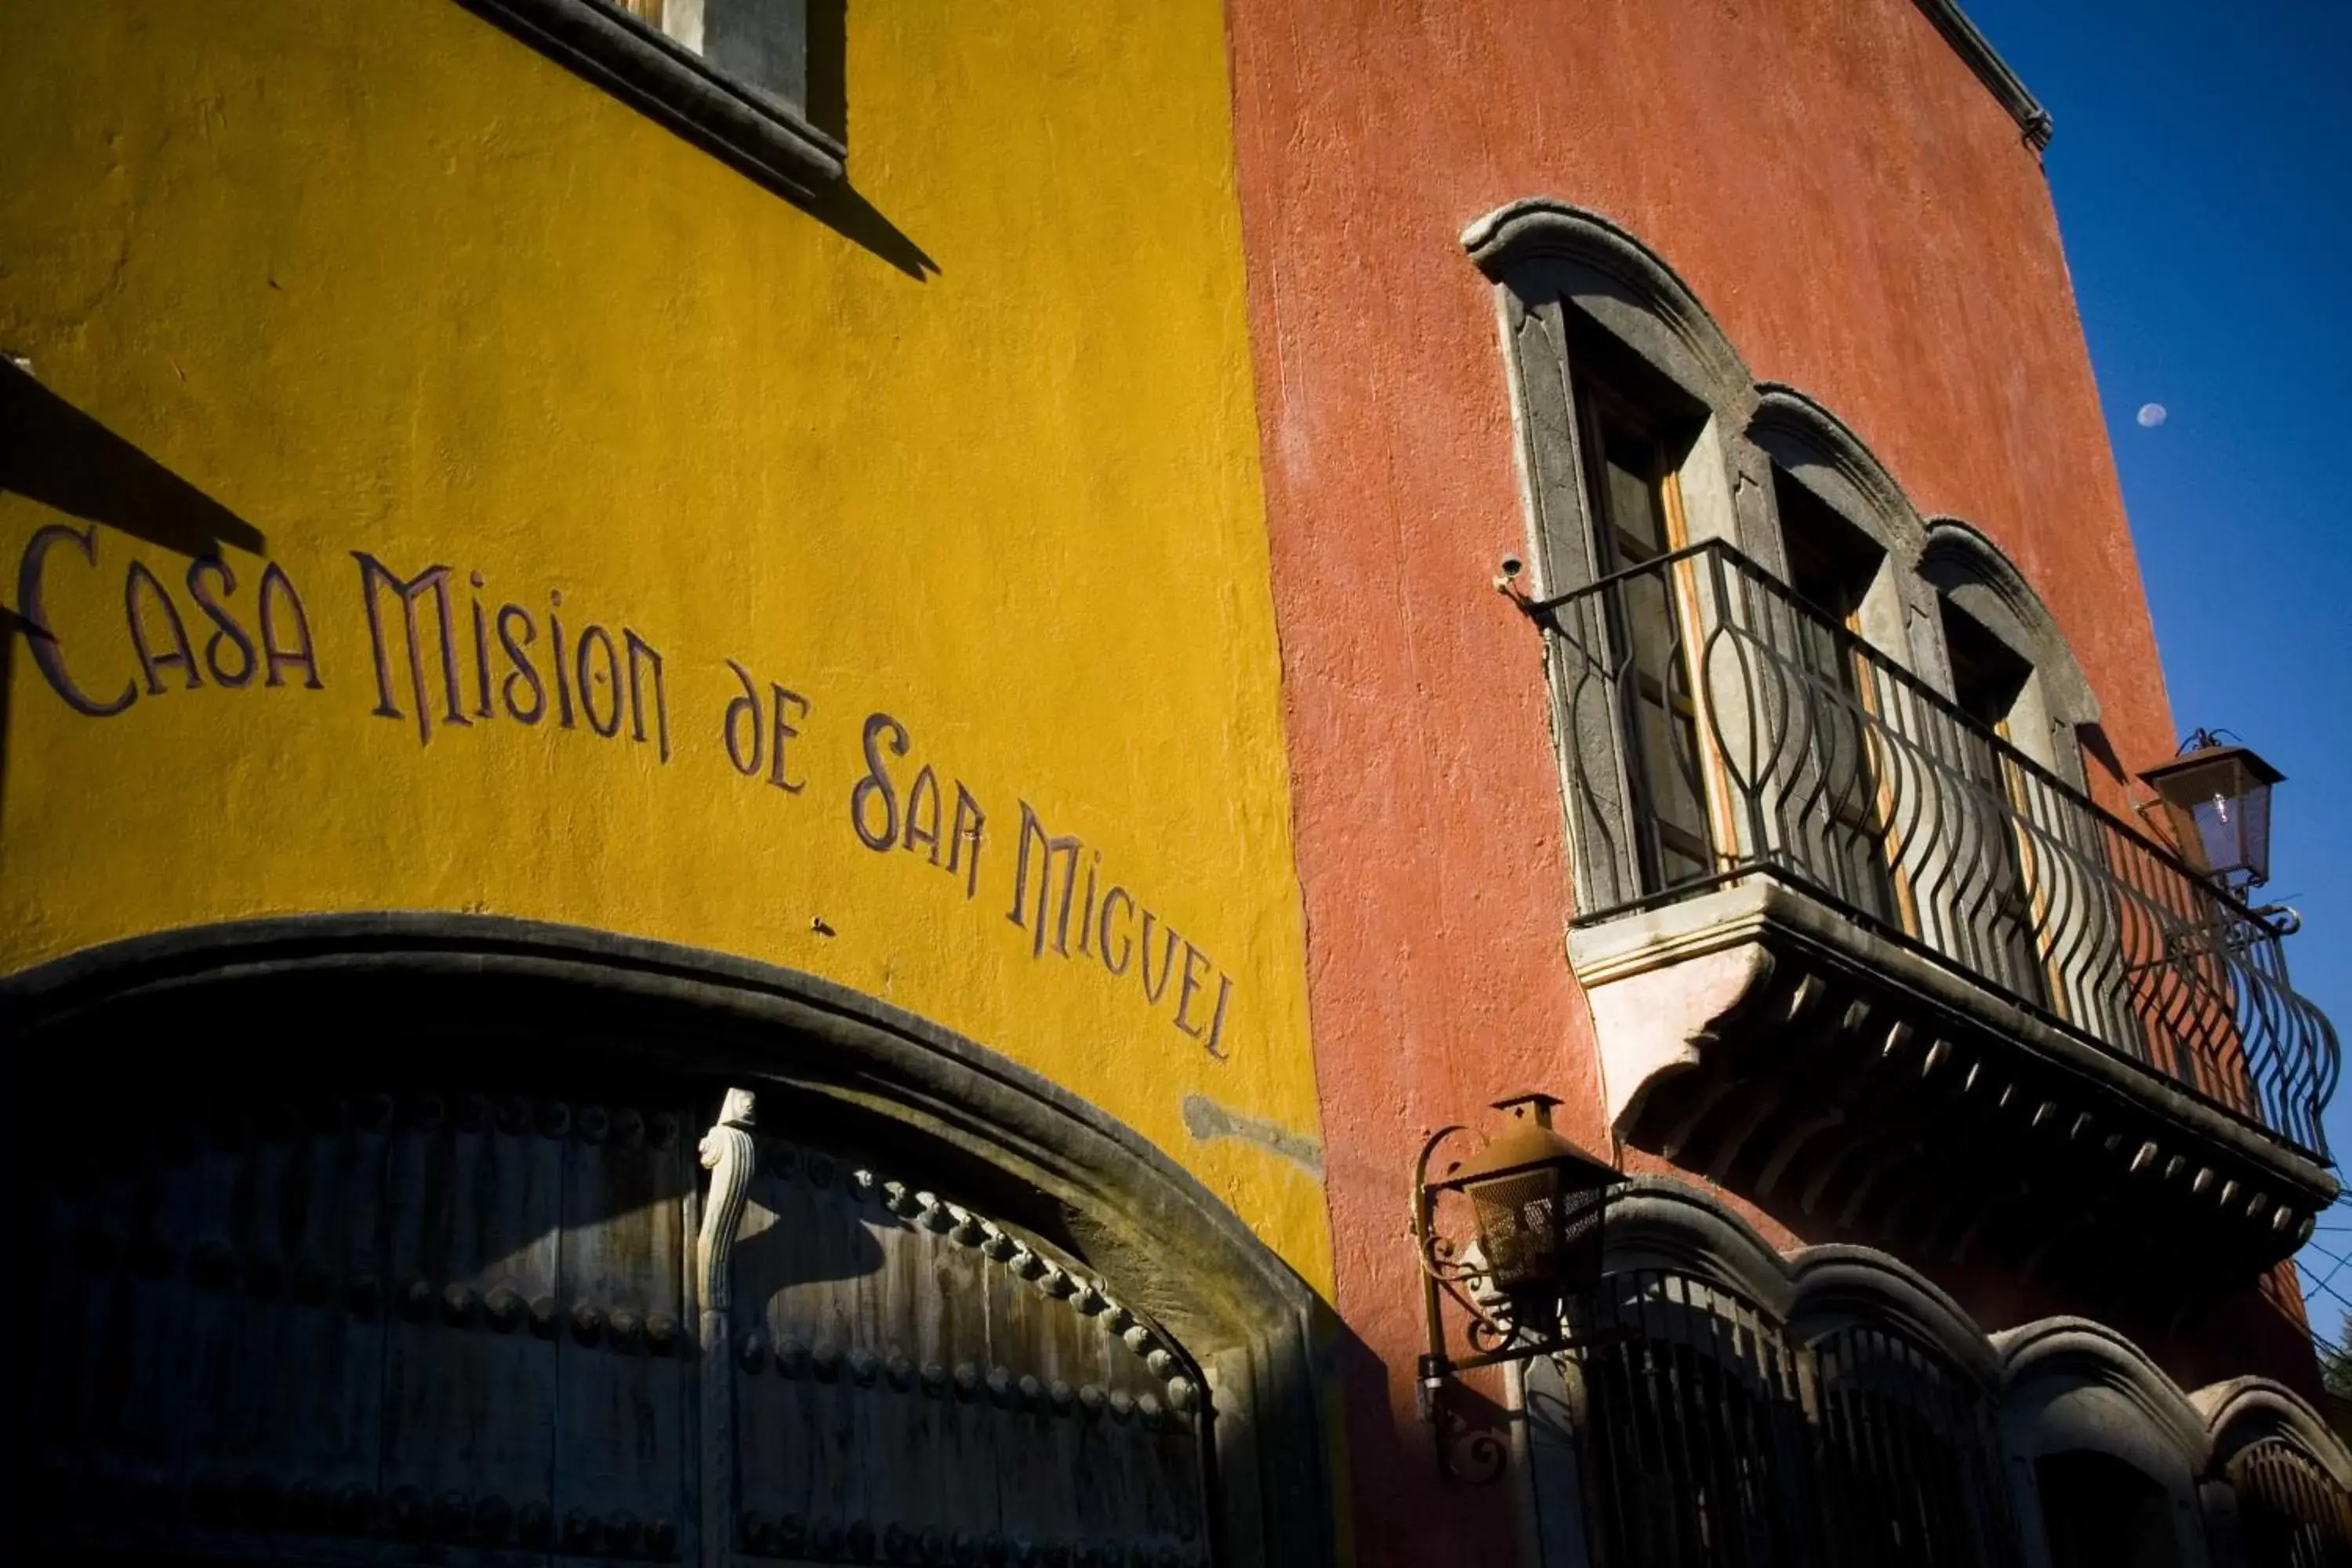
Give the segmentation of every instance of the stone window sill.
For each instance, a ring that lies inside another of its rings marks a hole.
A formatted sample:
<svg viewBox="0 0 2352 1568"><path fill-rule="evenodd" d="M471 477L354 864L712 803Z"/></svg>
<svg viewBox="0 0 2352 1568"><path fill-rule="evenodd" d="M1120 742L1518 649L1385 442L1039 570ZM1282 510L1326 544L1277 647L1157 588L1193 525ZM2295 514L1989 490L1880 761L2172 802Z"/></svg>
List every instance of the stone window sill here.
<svg viewBox="0 0 2352 1568"><path fill-rule="evenodd" d="M844 179L845 150L841 142L813 125L789 105L729 78L665 35L592 0L461 0L469 9L768 187L797 199L812 199Z"/></svg>

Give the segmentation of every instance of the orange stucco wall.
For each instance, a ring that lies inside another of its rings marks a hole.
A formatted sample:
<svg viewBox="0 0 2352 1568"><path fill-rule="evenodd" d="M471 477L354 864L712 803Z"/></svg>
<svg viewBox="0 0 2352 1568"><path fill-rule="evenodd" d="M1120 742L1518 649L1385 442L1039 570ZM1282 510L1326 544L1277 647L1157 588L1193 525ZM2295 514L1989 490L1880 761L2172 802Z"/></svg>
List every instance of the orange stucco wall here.
<svg viewBox="0 0 2352 1568"><path fill-rule="evenodd" d="M1803 388L1848 421L1927 515L1954 514L1979 526L2018 563L2054 613L2101 700L2112 757L2130 770L2170 752L2173 734L2152 636L2048 189L2017 124L1908 0L1460 0L1441 8L1387 0L1231 0L1240 173L1332 1215L1339 1310L1352 1331L1351 1428L1360 1554L1364 1563L1508 1560L1509 1509L1449 1505L1413 1417L1410 1370L1420 1319L1405 1230L1407 1162L1426 1132L1528 1086L1567 1096L1564 1129L1604 1148L1587 1015L1563 959L1569 883L1538 636L1490 587L1497 562L1528 542L1494 299L1458 242L1468 222L1513 199L1545 195L1608 215L1665 257L1720 322L1756 375Z"/></svg>

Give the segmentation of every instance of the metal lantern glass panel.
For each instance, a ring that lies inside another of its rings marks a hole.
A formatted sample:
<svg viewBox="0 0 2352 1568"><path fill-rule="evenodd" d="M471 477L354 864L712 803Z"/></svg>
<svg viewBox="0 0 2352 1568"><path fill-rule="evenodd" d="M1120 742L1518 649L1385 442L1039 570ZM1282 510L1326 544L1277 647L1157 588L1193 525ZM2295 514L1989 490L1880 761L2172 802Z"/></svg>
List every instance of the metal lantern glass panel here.
<svg viewBox="0 0 2352 1568"><path fill-rule="evenodd" d="M2218 742L2201 731L2180 755L2139 775L2161 801L2183 855L2201 869L2231 886L2254 887L2268 880L2271 788L2284 776L2249 748Z"/></svg>
<svg viewBox="0 0 2352 1568"><path fill-rule="evenodd" d="M1460 1191L1469 1199L1486 1274L1495 1288L1517 1301L1554 1300L1588 1292L1600 1283L1606 1193L1623 1177L1550 1128L1551 1097L1532 1094L1497 1103L1514 1117L1513 1125L1433 1188Z"/></svg>

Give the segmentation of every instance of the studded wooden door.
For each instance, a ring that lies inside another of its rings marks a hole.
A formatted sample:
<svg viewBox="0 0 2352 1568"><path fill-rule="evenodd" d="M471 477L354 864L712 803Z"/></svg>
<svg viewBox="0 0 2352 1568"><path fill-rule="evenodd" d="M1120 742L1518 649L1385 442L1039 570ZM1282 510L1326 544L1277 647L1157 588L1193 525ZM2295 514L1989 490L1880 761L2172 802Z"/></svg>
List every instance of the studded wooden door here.
<svg viewBox="0 0 2352 1568"><path fill-rule="evenodd" d="M254 1560L406 1561L468 1554L678 1561L693 1554L694 1365L683 1247L695 1158L683 1106L576 1104L556 1099L424 1091L157 1113L113 1124L73 1170L40 1172L30 1219L38 1228L39 1327L21 1370L26 1452L41 1466L25 1513L53 1548Z"/></svg>
<svg viewBox="0 0 2352 1568"><path fill-rule="evenodd" d="M1125 1567L1208 1562L1198 1376L1171 1342L1052 1248L859 1162L754 1131L748 1095L697 1142L715 1094L653 1096L630 1103L414 1089L273 1103L113 1105L95 1130L68 1128L20 1152L16 1219L32 1284L16 1324L16 1542L49 1561L505 1564L861 1561Z"/></svg>
<svg viewBox="0 0 2352 1568"><path fill-rule="evenodd" d="M712 1407L731 1407L732 1431L713 1485L731 1488L736 1549L751 1559L1047 1565L1051 1568L1183 1568L1207 1563L1199 1376L1167 1337L1036 1237L1022 1236L905 1178L753 1131L749 1100L730 1096L729 1115L702 1145L714 1176L703 1235L725 1255L708 1258L713 1318L725 1323L726 1365L713 1358Z"/></svg>

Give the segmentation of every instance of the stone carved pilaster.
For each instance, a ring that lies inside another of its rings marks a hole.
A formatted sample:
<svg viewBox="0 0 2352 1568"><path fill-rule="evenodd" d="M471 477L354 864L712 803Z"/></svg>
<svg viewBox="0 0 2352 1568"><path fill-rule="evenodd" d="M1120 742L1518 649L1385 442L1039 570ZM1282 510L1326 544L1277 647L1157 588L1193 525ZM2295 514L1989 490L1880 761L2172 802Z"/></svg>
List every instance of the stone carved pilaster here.
<svg viewBox="0 0 2352 1568"><path fill-rule="evenodd" d="M756 1097L749 1089L729 1089L716 1121L697 1146L701 1166L711 1173L710 1186L703 1204L697 1242L696 1276L699 1298L702 1355L703 1498L702 1558L712 1568L729 1560L736 1497L734 1417L726 1352L730 1336L730 1258L759 1156L751 1130L756 1123Z"/></svg>

